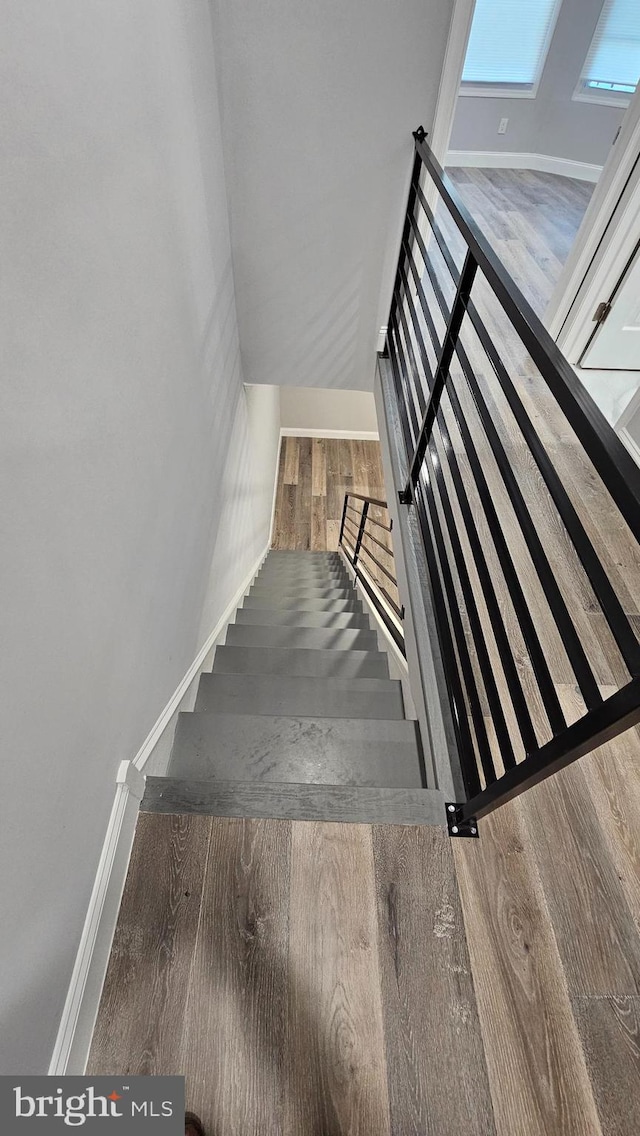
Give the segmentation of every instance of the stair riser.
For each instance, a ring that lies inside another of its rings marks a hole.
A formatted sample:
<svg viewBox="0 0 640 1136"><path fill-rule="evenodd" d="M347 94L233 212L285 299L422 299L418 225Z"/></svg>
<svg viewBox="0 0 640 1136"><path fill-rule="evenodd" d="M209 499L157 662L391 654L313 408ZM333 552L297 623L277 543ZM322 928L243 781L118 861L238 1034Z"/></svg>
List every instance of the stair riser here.
<svg viewBox="0 0 640 1136"><path fill-rule="evenodd" d="M308 566L323 564L334 566L342 564L341 555L334 551L330 552L303 550L275 550L271 549L264 564L300 564Z"/></svg>
<svg viewBox="0 0 640 1136"><path fill-rule="evenodd" d="M168 776L199 780L232 780L344 785L358 785L421 788L420 764L415 728L412 722L185 713L179 717Z"/></svg>
<svg viewBox="0 0 640 1136"><path fill-rule="evenodd" d="M387 655L380 652L311 650L278 648L242 647L222 645L216 649L212 673L303 675L318 678L357 678L366 677L389 678Z"/></svg>
<svg viewBox="0 0 640 1136"><path fill-rule="evenodd" d="M236 645L349 651L356 650L374 651L378 648L376 632L357 629L305 628L231 624L228 628L225 641L227 645Z"/></svg>
<svg viewBox="0 0 640 1136"><path fill-rule="evenodd" d="M348 612L315 612L296 609L288 610L284 609L278 611L256 608L246 608L237 610L234 623L246 625L281 626L343 628L359 628L370 631L369 617L364 614L356 614Z"/></svg>
<svg viewBox="0 0 640 1136"><path fill-rule="evenodd" d="M268 598L268 597L279 598L283 596L289 596L295 598L302 598L336 600L347 600L351 598L357 598L352 588L330 589L289 585L282 587L275 585L253 585L248 594L252 596Z"/></svg>
<svg viewBox="0 0 640 1136"><path fill-rule="evenodd" d="M243 609L255 608L271 610L304 610L315 611L363 613L362 602L354 599L337 601L299 597L284 596L276 600L267 597L248 595L243 601Z"/></svg>
<svg viewBox="0 0 640 1136"><path fill-rule="evenodd" d="M338 563L326 563L308 564L303 562L281 563L272 563L267 560L258 571L265 574L269 572L278 573L295 572L309 574L315 574L334 575L345 574L346 569L345 564L342 560Z"/></svg>
<svg viewBox="0 0 640 1136"><path fill-rule="evenodd" d="M292 573L274 573L260 574L253 580L253 586L258 585L272 587L289 588L305 587L320 588L343 588L352 586L351 581L345 576L336 575L331 577L318 575L308 575L290 572Z"/></svg>
<svg viewBox="0 0 640 1136"><path fill-rule="evenodd" d="M148 777L141 811L171 814L199 814L219 817L224 816L376 824L415 825L443 825L445 813L444 797L436 790L325 786L273 783L254 784L239 782L207 782Z"/></svg>
<svg viewBox="0 0 640 1136"><path fill-rule="evenodd" d="M297 676L205 674L201 676L195 707L195 712L304 717L321 717L402 720L404 715L401 685L398 681L370 680L326 680L320 684L316 679Z"/></svg>

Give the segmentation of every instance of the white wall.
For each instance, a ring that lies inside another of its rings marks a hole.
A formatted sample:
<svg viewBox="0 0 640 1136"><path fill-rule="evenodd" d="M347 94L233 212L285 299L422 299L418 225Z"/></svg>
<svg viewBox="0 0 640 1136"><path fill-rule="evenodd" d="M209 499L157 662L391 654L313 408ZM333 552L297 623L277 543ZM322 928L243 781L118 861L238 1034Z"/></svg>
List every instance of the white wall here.
<svg viewBox="0 0 640 1136"><path fill-rule="evenodd" d="M374 395L368 392L309 388L283 387L280 393L281 415L281 427L288 430L311 430L344 431L351 434L378 434L378 426Z"/></svg>
<svg viewBox="0 0 640 1136"><path fill-rule="evenodd" d="M559 13L537 94L535 99L459 96L450 145L451 151L480 151L542 154L589 164L603 165L624 114L624 109L572 100L603 5L603 0L564 0ZM505 135L498 135L499 120L508 116L509 124Z"/></svg>
<svg viewBox="0 0 640 1136"><path fill-rule="evenodd" d="M280 388L265 385L244 387L244 396L233 426L225 464L218 481L221 489L222 500L212 553L198 643L205 642L225 606L221 601L233 596L257 557L269 543L280 440Z"/></svg>
<svg viewBox="0 0 640 1136"><path fill-rule="evenodd" d="M246 381L295 386L372 390L379 328L386 323L413 153L412 131L421 123L431 129L453 0L324 0L320 3L291 0L211 0L218 47L223 129L243 366Z"/></svg>
<svg viewBox="0 0 640 1136"><path fill-rule="evenodd" d="M1 287L3 406L0 414L3 521L0 586L4 619L0 684L3 764L0 846L0 1072L46 1072L112 803L117 763L134 755L191 661L204 637L267 540L274 467L273 432L258 465L247 448L253 409L242 388L210 17L206 0L4 0L0 63L3 140ZM277 392L266 391L263 413L278 422Z"/></svg>

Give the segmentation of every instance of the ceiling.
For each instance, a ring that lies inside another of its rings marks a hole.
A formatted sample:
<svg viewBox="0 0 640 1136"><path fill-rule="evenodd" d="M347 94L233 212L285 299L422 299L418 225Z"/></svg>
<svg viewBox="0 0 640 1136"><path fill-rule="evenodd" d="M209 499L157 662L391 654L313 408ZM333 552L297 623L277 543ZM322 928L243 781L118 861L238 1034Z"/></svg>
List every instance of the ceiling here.
<svg viewBox="0 0 640 1136"><path fill-rule="evenodd" d="M211 0L221 112L241 353L245 382L316 387L367 389L372 388L378 332L386 320L411 163L413 129L422 123L428 131L433 118L453 0L245 0Z"/></svg>

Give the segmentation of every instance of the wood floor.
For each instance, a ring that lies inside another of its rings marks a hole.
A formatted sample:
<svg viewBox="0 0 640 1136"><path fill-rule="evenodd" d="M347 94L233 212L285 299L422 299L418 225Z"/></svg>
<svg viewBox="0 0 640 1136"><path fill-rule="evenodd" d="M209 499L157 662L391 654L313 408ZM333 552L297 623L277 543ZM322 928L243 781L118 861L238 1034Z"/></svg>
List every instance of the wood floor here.
<svg viewBox="0 0 640 1136"><path fill-rule="evenodd" d="M281 446L272 547L283 550L290 549L325 551L337 549L345 492L350 491L386 501L386 494L379 442L370 440L284 437Z"/></svg>
<svg viewBox="0 0 640 1136"><path fill-rule="evenodd" d="M272 547L282 550L337 550L345 493L349 491L383 501L387 499L380 446L380 442L372 440L284 437L281 444ZM373 581L382 587L399 607L400 598L396 587L386 572L395 578L392 536L385 529L369 525L362 543L361 564L365 567ZM352 510L348 515L345 536L348 547L353 554L359 519ZM388 510L370 505L369 517L389 524ZM352 502L359 510L362 504ZM372 560L368 553L372 553L376 560Z"/></svg>
<svg viewBox="0 0 640 1136"><path fill-rule="evenodd" d="M619 1136L640 1132L640 739L634 730L481 821L479 841L448 841L441 829L172 816L142 814L89 1062L92 1073L185 1073L189 1106L201 1111L210 1135L427 1136ZM280 547L334 547L347 478L377 495L375 444L365 443L368 469L354 480L354 443L336 445L284 445L275 534ZM511 254L542 306L580 211L560 217L560 206L532 213L532 195L542 199L544 186L575 202L591 188L549 175L465 170L466 183L500 205L486 223L502 227ZM590 530L630 612L639 612L640 574L635 547L610 522L610 513L593 493L590 470L574 465L570 436L557 437L549 403L535 395L530 407L573 491L585 496L590 507ZM616 681L598 615L584 603L584 617L601 652L599 682ZM532 246L528 226L538 226L554 257L538 270L542 240ZM568 706L576 691L559 668L559 688Z"/></svg>
<svg viewBox="0 0 640 1136"><path fill-rule="evenodd" d="M542 317L572 245L594 189L593 183L535 171L482 168L446 168L469 209L505 266L538 314Z"/></svg>
<svg viewBox="0 0 640 1136"><path fill-rule="evenodd" d="M495 1132L487 1071L449 841L442 828L351 825L140 814L132 862L89 1063L90 1073L186 1074L187 1106L199 1112L210 1136L381 1136L417 1134L490 1136Z"/></svg>
<svg viewBox="0 0 640 1136"><path fill-rule="evenodd" d="M640 1130L640 888L639 875L640 792L622 796L612 783L610 752L584 762L579 777L561 774L551 803L540 789L482 822L480 841L451 842L441 827L379 826L141 814L88 1067L90 1074L185 1074L188 1106L201 1113L210 1136L274 1134L285 1136L419 1136L456 1136L461 1131L482 1136L616 1136Z"/></svg>

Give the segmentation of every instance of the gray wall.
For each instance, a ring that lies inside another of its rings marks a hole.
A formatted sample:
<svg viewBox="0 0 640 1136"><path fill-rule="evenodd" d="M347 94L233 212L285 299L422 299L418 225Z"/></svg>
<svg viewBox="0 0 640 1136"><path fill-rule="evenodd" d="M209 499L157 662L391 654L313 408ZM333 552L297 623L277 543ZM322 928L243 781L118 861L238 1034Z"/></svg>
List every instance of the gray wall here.
<svg viewBox="0 0 640 1136"><path fill-rule="evenodd" d="M604 164L615 134L624 114L624 109L572 100L603 4L603 0L563 0L538 90L536 99L519 99L459 96L450 145L450 150L491 151L544 154L599 165ZM508 131L504 136L497 133L500 118L509 117Z"/></svg>
<svg viewBox="0 0 640 1136"><path fill-rule="evenodd" d="M247 382L372 390L379 328L386 323L412 156L411 132L422 122L429 129L434 112L453 0L306 0L211 0L219 59L224 144L243 368Z"/></svg>
<svg viewBox="0 0 640 1136"><path fill-rule="evenodd" d="M111 808L117 763L134 755L216 620L267 540L279 412L276 392L266 390L261 415L275 423L256 463L247 443L255 416L242 388L210 17L204 0L3 0L0 71L3 135L1 340L3 397L0 444L3 521L0 582L3 616L0 688L3 762L0 843L0 1072L46 1072Z"/></svg>
<svg viewBox="0 0 640 1136"><path fill-rule="evenodd" d="M378 433L378 426L374 396L370 392L307 388L282 387L281 392L281 424L283 428L364 432Z"/></svg>

